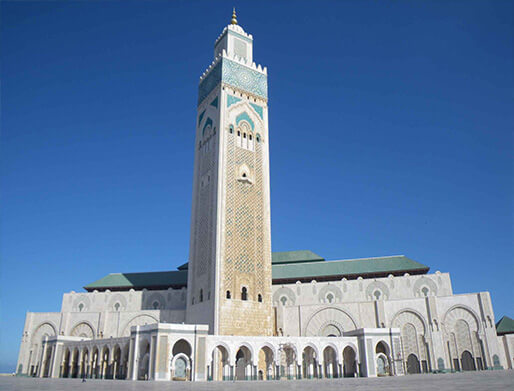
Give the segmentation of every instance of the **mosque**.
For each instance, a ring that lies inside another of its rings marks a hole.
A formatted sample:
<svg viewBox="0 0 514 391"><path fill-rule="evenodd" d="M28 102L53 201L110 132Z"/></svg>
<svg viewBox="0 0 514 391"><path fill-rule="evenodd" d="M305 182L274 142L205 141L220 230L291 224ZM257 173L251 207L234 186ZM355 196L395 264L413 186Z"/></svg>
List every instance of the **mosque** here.
<svg viewBox="0 0 514 391"><path fill-rule="evenodd" d="M429 273L429 267L403 255L329 261L309 250L271 253L267 68L253 62L253 37L237 24L235 12L230 23L214 43L214 60L200 78L196 127L193 193L189 262L172 271L141 273L113 273L85 286L85 291L64 293L60 312L27 313L17 365L17 374L40 377L87 378L171 381L275 380L352 377L399 376L418 373L514 368L514 320L503 317L497 330L489 292L453 294L450 274L442 272Z"/></svg>

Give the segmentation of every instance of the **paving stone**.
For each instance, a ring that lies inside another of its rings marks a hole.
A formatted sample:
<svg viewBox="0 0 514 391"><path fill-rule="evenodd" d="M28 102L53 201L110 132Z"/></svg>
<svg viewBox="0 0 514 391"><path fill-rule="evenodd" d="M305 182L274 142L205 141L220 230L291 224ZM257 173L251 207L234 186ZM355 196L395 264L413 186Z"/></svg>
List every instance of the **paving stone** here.
<svg viewBox="0 0 514 391"><path fill-rule="evenodd" d="M500 371L474 372L451 374L423 375L413 375L401 377L373 378L353 378L326 380L278 381L200 382L163 382L96 380L89 380L83 384L80 379L45 379L10 377L0 377L0 391L30 391L34 390L49 391L145 391L175 390L180 391L206 391L227 390L264 391L269 390L292 391L315 390L324 391L347 390L366 391L370 390L391 391L442 391L446 390L459 391L475 391L484 390L493 391L514 390L514 370Z"/></svg>

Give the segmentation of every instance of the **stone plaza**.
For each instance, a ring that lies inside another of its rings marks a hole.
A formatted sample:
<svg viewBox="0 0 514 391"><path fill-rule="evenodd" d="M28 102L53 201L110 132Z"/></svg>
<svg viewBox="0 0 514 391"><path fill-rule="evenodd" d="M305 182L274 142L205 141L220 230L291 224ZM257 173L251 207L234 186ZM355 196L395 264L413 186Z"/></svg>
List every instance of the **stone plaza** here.
<svg viewBox="0 0 514 391"><path fill-rule="evenodd" d="M210 391L239 390L243 388L248 391L262 391L278 389L296 391L319 389L325 391L347 390L364 391L380 389L382 391L429 391L436 390L469 391L490 390L501 391L514 389L514 370L504 371L470 372L437 375L423 374L413 376L368 378L355 378L303 381L235 382L198 382L194 383L182 382L167 383L159 382L134 382L114 380L110 381L89 380L85 383L81 383L80 379L58 379L11 377L0 377L0 391L30 391L34 390L49 391L65 391L78 389L84 391L119 391L144 390L153 391L169 390L186 391Z"/></svg>

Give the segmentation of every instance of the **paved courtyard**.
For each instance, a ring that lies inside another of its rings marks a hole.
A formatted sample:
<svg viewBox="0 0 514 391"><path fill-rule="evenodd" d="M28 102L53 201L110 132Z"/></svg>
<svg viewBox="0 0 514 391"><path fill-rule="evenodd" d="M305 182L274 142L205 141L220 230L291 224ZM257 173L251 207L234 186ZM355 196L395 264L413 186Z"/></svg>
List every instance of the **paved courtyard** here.
<svg viewBox="0 0 514 391"><path fill-rule="evenodd" d="M80 379L42 379L7 377L0 377L0 391L26 391L33 390L56 391L93 391L102 390L115 391L148 390L152 391L169 390L213 391L220 390L242 390L248 391L259 390L321 390L350 390L365 391L369 390L392 391L432 391L453 390L457 391L490 390L498 391L503 390L514 391L514 371L507 371L473 372L453 374L423 375L414 375L402 377L346 379L323 380L244 382L201 382L197 383L125 381L101 380L89 380L85 383L81 383Z"/></svg>

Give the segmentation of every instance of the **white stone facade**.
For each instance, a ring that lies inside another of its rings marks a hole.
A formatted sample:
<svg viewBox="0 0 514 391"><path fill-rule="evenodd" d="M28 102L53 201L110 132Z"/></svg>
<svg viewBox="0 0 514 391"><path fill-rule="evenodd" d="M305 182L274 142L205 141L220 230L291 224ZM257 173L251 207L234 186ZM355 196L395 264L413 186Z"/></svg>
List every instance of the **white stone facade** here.
<svg viewBox="0 0 514 391"><path fill-rule="evenodd" d="M513 368L514 339L512 335L496 336L494 316L488 292L459 295L452 294L450 277L446 272L424 275L289 284L273 286L274 310L276 314L276 337L208 335L208 326L186 325L185 288L180 290L73 293L64 294L61 313L27 313L18 364L19 373L37 376L82 376L113 378L172 380L175 376L175 364L180 357L185 360L188 380L261 379L349 376L378 376L379 360L383 356L388 374L401 375L407 373L471 369L462 365L472 365L474 369ZM180 340L186 340L191 349L180 355L173 354L174 344ZM129 346L137 346L135 338L140 345L144 339L148 343L136 352ZM470 352L473 361L463 362L465 353ZM377 352L376 347L382 340L385 352ZM265 364L259 362L261 349L266 357ZM213 350L223 359L213 362ZM419 293L426 285L432 290ZM383 295L375 296L376 289L380 289ZM236 357L243 346L243 357ZM204 338L200 344L195 338Z"/></svg>

